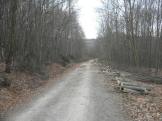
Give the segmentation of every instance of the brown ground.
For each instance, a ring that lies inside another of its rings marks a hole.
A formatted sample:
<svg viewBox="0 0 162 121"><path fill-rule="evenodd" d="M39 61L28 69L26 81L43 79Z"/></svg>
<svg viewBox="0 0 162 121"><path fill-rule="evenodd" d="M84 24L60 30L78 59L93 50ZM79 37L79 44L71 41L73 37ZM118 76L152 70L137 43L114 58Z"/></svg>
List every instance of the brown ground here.
<svg viewBox="0 0 162 121"><path fill-rule="evenodd" d="M132 94L126 93L128 94L123 94L124 100L124 105L127 109L129 114L131 117L133 121L159 121L160 116L162 112L162 86L156 85L155 84L152 90L149 95L144 95Z"/></svg>
<svg viewBox="0 0 162 121"><path fill-rule="evenodd" d="M160 119L162 112L162 85L152 84L150 84L152 87L151 93L150 91L148 95L143 95L136 93L131 93L133 92L127 93L122 93L117 87L116 81L115 83L113 79L113 81L111 81L112 85L117 92L120 93L123 99L123 107L126 112L127 112L130 117L132 121L161 121L158 119Z"/></svg>
<svg viewBox="0 0 162 121"><path fill-rule="evenodd" d="M117 85L115 81L112 79L111 83L114 88L118 90L115 90L120 93L123 98L124 111L125 109L128 114L129 114L132 121L160 121L160 118L162 118L162 84L157 84L151 83L155 81L149 81L141 80L140 82L138 81L137 83L144 83L151 86L152 88L148 95L144 95L132 93L122 93L117 89ZM155 74L155 70L153 68L151 71L145 68L142 68L140 71L141 73L145 73L147 75L159 76L162 77L162 71L159 71L159 72ZM126 71L135 73L137 72L139 73L139 69L140 68L136 69L131 68L131 70L129 69L122 69ZM102 68L104 68L105 70L106 66L104 64ZM109 73L105 73L106 76Z"/></svg>
<svg viewBox="0 0 162 121"><path fill-rule="evenodd" d="M125 102L128 102L124 104L127 108L129 113L134 121L160 121L160 119L162 116L162 84L157 84L153 83L157 80L152 80L144 81L146 80L141 80L140 82L151 86L152 88L148 95L129 94L125 94ZM160 71L157 73L155 73L155 69L151 69L151 72L149 69L145 69L143 68L140 72L143 73L145 73L147 75L151 75L156 77L162 77L162 71ZM137 72L139 73L139 71Z"/></svg>
<svg viewBox="0 0 162 121"><path fill-rule="evenodd" d="M18 104L20 104L31 100L32 96L39 94L43 87L48 85L48 84L52 79L52 82L55 78L59 77L59 75L70 70L71 69L75 68L77 65L78 64L73 64L69 65L66 67L64 67L58 64L55 63L47 66L47 70L49 70L49 78L48 80L44 80L40 79L40 75L36 74L32 74L28 72L24 72L14 71L7 75L6 75L8 79L12 80L11 85L9 88L0 88L0 114L2 114L7 111L10 110ZM4 64L0 64L0 72L4 71Z"/></svg>

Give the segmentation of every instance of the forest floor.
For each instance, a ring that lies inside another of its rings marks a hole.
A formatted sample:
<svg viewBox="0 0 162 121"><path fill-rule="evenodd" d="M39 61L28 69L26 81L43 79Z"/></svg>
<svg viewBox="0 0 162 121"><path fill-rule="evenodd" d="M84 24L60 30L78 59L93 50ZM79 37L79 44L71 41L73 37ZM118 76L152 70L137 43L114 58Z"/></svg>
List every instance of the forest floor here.
<svg viewBox="0 0 162 121"><path fill-rule="evenodd" d="M13 109L19 105L23 104L32 100L32 98L38 95L43 91L44 87L50 85L51 83L55 83L55 82L59 76L60 76L64 73L66 73L70 70L78 66L78 64L70 64L66 67L61 66L60 64L54 63L55 64L48 65L47 68L49 75L48 79L42 79L39 74L35 74L28 72L13 71L9 74L5 74L6 77L10 80L11 80L11 84L10 86L6 88L0 87L0 120L5 117L6 112ZM0 65L0 72L3 72L4 70L5 65L2 63Z"/></svg>
<svg viewBox="0 0 162 121"><path fill-rule="evenodd" d="M45 118L51 120L54 118L59 121L64 120L64 118L69 118L75 121L77 118L81 121L85 119L89 121L98 121L99 119L103 121L111 120L116 120L127 121L124 119L129 117L123 117L123 113L127 112L130 117L132 121L161 121L160 119L162 112L162 84L152 83L155 81L144 81L146 80L137 81L137 75L134 76L135 73L118 70L115 69L96 60L92 61L86 62L82 64L74 64L67 67L63 67L58 64L53 64L48 66L50 80L41 80L38 75L33 75L28 73L20 72L13 72L7 76L13 80L10 88L4 88L0 90L0 104L1 112L4 112L10 109L10 110L18 104L18 105L30 102L34 102L31 106L27 104L27 112L29 113L26 114L22 112L22 116L19 116L20 112L14 117L24 121L29 119L37 121L45 120ZM116 88L117 84L114 80L114 75L113 75L116 71L120 72L121 77L126 78L132 79L133 81L142 85L147 85L151 87L151 90L148 95L143 95L136 93L124 93L120 91ZM40 95L47 90L47 93L36 101L32 98ZM52 88L44 91L45 87L50 87ZM73 115L76 111L77 115ZM33 118L29 116L33 114ZM49 109L52 112L48 112ZM38 114L41 117L37 117ZM13 121L13 117L11 117L12 121ZM44 115L42 118L42 114Z"/></svg>
<svg viewBox="0 0 162 121"><path fill-rule="evenodd" d="M132 119L132 121L161 121L162 115L162 83L156 84L156 80L150 80L148 79L148 75L156 75L151 73L148 73L147 69L142 68L144 69L138 71L136 68L135 71L133 71L132 67L130 72L128 69L123 69L117 68L119 69L110 68L110 65L104 64L106 63L101 63L101 68L108 80L111 78L111 83L114 88L118 92L122 95L123 99L124 106L128 113ZM131 80L135 83L139 84L140 85L146 85L152 88L148 95L142 95L138 93L131 93L133 92L124 93L118 90L116 81L114 81L114 78L111 73L115 72L119 72L121 77L122 78L126 79L126 78ZM140 73L145 73L142 78L138 79L142 76L140 75L138 76L137 72ZM162 73L159 72L157 76L159 76L158 77L162 75ZM147 80L145 80L145 75L147 76ZM110 81L106 81L109 82L110 84ZM125 70L127 71L122 71Z"/></svg>

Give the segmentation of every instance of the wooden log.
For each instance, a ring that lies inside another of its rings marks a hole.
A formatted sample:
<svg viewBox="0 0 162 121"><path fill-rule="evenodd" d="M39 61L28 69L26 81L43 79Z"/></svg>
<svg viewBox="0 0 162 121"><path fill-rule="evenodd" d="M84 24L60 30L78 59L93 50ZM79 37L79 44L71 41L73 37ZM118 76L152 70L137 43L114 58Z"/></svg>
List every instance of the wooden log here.
<svg viewBox="0 0 162 121"><path fill-rule="evenodd" d="M134 90L125 88L121 91L127 93L139 94L140 93L141 95L141 92Z"/></svg>
<svg viewBox="0 0 162 121"><path fill-rule="evenodd" d="M121 83L128 83L129 81L129 80L118 77L115 78L115 79L118 85L121 86Z"/></svg>
<svg viewBox="0 0 162 121"><path fill-rule="evenodd" d="M121 82L121 86L130 86L143 88L147 90L147 91L151 91L151 88L150 87L142 86L138 84L126 82Z"/></svg>
<svg viewBox="0 0 162 121"><path fill-rule="evenodd" d="M138 85L133 83L123 82L121 82L119 86L121 87L121 88L125 86L138 87Z"/></svg>
<svg viewBox="0 0 162 121"><path fill-rule="evenodd" d="M126 82L121 82L121 86L125 86L123 85L128 86L138 86L136 87L140 86L134 83Z"/></svg>
<svg viewBox="0 0 162 121"><path fill-rule="evenodd" d="M137 91L143 94L148 94L148 90L147 89L143 87L131 86L123 85L122 87L121 85L121 90L127 89L131 89L132 90Z"/></svg>

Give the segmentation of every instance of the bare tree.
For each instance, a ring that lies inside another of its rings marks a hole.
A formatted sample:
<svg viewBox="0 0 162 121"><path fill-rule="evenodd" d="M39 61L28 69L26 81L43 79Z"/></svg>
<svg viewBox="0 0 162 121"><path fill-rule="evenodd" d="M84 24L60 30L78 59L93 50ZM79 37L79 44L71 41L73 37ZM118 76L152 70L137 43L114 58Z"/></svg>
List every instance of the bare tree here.
<svg viewBox="0 0 162 121"><path fill-rule="evenodd" d="M26 1L14 0L0 0L0 26L3 26L0 30L0 52L1 62L5 61L6 65L6 72L10 72L13 67L17 69L25 70L38 71L42 69L47 63L51 63L55 62L66 63L73 59L74 60L80 59L82 54L82 46L84 46L82 30L77 21L77 13L74 7L75 3L71 0L30 0ZM80 50L77 49L80 48Z"/></svg>
<svg viewBox="0 0 162 121"><path fill-rule="evenodd" d="M118 0L103 0L103 7L101 10L100 15L102 16L101 23L100 36L99 34L100 44L100 49L102 46L102 51L104 54L102 55L108 56L109 61L112 61L119 64L122 64L130 66L142 66L150 68L156 68L157 70L162 67L161 59L162 61L161 52L161 45L162 15L162 10L161 6L162 4L161 0L125 0L119 2Z"/></svg>

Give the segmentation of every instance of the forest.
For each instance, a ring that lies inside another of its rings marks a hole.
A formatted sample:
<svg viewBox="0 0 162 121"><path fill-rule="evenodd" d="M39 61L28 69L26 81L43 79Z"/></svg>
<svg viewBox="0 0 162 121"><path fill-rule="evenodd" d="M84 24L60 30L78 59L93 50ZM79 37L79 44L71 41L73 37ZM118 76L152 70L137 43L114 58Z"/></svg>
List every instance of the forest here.
<svg viewBox="0 0 162 121"><path fill-rule="evenodd" d="M97 46L100 51L98 53L101 58L104 58L119 65L124 65L127 67L131 66L136 67L154 68L157 72L162 66L162 0L103 0L102 3L103 4L102 8L98 9L98 12L100 16L100 27Z"/></svg>
<svg viewBox="0 0 162 121"><path fill-rule="evenodd" d="M0 121L162 121L162 0L0 0Z"/></svg>
<svg viewBox="0 0 162 121"><path fill-rule="evenodd" d="M60 63L64 65L68 63L72 60L79 60L82 55L82 51L84 44L82 40L84 34L78 22L77 17L77 11L74 7L74 0L0 0L0 62L6 64L5 70L8 74L12 70L27 70L31 71L38 72L43 69L46 64L54 63Z"/></svg>

